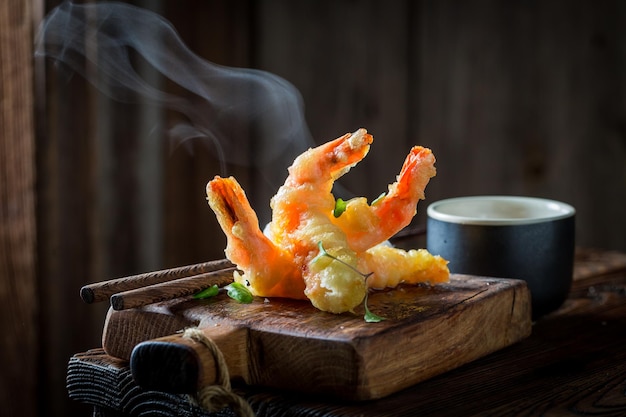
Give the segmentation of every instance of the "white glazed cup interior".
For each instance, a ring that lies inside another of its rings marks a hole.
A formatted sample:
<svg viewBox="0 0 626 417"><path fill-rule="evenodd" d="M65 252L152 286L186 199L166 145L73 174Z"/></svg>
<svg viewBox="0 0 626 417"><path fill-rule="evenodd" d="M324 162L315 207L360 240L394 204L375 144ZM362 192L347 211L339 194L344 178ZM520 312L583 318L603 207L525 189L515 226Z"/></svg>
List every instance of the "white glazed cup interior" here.
<svg viewBox="0 0 626 417"><path fill-rule="evenodd" d="M427 215L434 219L446 222L463 224L484 225L521 225L556 220L575 215L575 208L568 204L553 200L530 197L504 196L474 196L472 197L462 197L440 200L428 206Z"/></svg>

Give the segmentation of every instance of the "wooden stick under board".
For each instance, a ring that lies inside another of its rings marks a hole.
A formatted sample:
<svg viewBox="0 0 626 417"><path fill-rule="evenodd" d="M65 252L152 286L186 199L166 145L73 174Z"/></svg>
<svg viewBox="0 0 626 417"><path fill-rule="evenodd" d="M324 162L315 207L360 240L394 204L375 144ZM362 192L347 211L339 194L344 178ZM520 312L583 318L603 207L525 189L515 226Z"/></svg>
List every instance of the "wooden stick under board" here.
<svg viewBox="0 0 626 417"><path fill-rule="evenodd" d="M228 259L223 259L191 265L151 272L90 284L81 288L80 293L81 298L87 303L93 303L107 300L114 294L139 288L170 281L182 278L235 267Z"/></svg>
<svg viewBox="0 0 626 417"><path fill-rule="evenodd" d="M233 281L233 272L237 269L233 267L221 270L178 279L131 290L115 294L111 296L111 305L114 310L121 310L139 307L158 302L195 294L211 286L216 285L220 287L227 285Z"/></svg>

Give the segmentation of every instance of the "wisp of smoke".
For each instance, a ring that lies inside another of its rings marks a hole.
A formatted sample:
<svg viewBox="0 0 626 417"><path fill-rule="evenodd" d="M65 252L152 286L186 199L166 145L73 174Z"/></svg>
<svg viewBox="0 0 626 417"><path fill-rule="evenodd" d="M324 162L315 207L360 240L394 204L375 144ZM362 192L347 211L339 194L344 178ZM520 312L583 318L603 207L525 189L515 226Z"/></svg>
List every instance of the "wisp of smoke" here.
<svg viewBox="0 0 626 417"><path fill-rule="evenodd" d="M152 102L184 114L189 122L173 127L170 133L180 139L203 137L210 140L220 159L230 163L253 165L259 167L278 164L286 174L286 166L295 156L311 145L310 134L305 122L302 98L296 88L285 80L268 72L252 69L224 67L204 60L195 54L183 43L172 25L156 13L127 4L98 2L93 4L81 5L66 2L53 10L46 16L36 41L35 56L46 56L80 74L105 94L116 100L127 101L138 93ZM132 53L137 53L163 76L192 93L191 97L175 95L152 86L133 67Z"/></svg>

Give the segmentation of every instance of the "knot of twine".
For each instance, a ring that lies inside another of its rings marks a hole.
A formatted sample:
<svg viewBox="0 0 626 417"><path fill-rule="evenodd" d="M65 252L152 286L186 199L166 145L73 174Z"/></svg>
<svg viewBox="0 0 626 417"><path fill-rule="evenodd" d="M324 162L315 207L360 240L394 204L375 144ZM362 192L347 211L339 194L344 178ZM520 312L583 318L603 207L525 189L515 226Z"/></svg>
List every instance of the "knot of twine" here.
<svg viewBox="0 0 626 417"><path fill-rule="evenodd" d="M182 337L190 339L205 346L211 353L215 360L217 377L216 385L209 385L201 388L197 394L197 400L199 405L210 412L216 412L228 406L238 415L242 417L254 417L255 415L252 409L246 400L232 391L228 369L223 354L212 340L208 337L198 328L186 328Z"/></svg>

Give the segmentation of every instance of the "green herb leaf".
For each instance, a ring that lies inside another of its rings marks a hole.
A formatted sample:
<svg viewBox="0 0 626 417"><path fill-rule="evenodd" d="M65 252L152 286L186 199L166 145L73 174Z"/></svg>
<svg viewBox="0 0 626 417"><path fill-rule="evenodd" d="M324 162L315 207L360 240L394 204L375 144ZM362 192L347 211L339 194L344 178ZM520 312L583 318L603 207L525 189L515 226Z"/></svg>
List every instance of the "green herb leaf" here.
<svg viewBox="0 0 626 417"><path fill-rule="evenodd" d="M216 296L219 292L219 288L216 284L212 286L207 288L197 293L193 296L196 299L203 299L210 298Z"/></svg>
<svg viewBox="0 0 626 417"><path fill-rule="evenodd" d="M386 195L386 194L387 193L383 192L375 199L371 202L370 206L372 206L380 202Z"/></svg>
<svg viewBox="0 0 626 417"><path fill-rule="evenodd" d="M364 318L365 321L370 323L383 321L386 318L377 315L371 312L368 307L367 303L368 299L368 294L366 293L364 304L365 313Z"/></svg>
<svg viewBox="0 0 626 417"><path fill-rule="evenodd" d="M337 198L333 212L334 217L337 218L346 210L347 206L347 202L340 198Z"/></svg>
<svg viewBox="0 0 626 417"><path fill-rule="evenodd" d="M237 282L234 282L224 287L227 291L227 295L237 301L241 303L247 304L252 302L254 298L251 292L242 284Z"/></svg>

